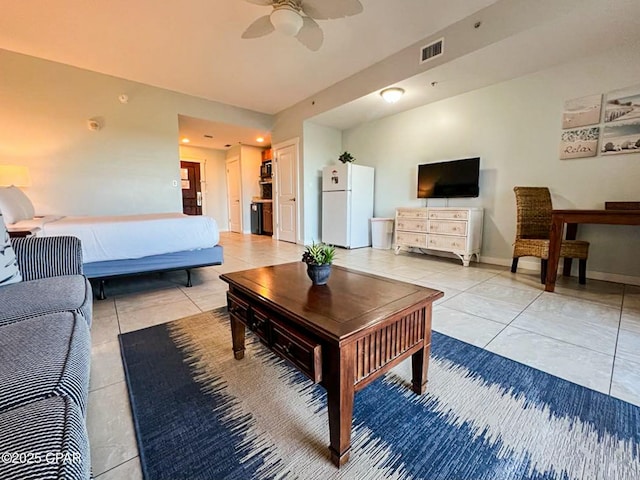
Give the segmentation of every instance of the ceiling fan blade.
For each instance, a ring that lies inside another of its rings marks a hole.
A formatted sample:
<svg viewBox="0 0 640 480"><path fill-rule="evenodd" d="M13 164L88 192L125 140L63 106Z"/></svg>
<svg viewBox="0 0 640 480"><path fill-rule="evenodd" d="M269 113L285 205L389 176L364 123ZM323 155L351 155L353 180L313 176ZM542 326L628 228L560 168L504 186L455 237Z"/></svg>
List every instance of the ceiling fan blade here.
<svg viewBox="0 0 640 480"><path fill-rule="evenodd" d="M264 6L269 6L273 4L272 0L244 0L246 1L253 4Z"/></svg>
<svg viewBox="0 0 640 480"><path fill-rule="evenodd" d="M303 26L296 37L300 43L301 43L311 50L315 51L319 50L322 45L324 37L320 26L311 17L303 17Z"/></svg>
<svg viewBox="0 0 640 480"><path fill-rule="evenodd" d="M324 20L341 18L358 14L363 11L363 6L359 0L303 0L302 5L302 9L305 15L314 19Z"/></svg>
<svg viewBox="0 0 640 480"><path fill-rule="evenodd" d="M244 39L256 38L264 36L274 31L274 28L270 20L270 16L267 15L259 18L250 25L243 33L241 37Z"/></svg>

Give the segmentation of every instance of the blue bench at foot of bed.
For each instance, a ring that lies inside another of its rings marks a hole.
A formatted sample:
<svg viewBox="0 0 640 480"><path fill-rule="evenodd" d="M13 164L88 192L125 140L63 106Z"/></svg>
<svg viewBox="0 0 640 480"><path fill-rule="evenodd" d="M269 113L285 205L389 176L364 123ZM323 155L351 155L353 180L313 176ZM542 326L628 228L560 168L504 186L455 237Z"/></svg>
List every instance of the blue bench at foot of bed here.
<svg viewBox="0 0 640 480"><path fill-rule="evenodd" d="M158 272L162 272L185 269L187 273L187 287L191 287L191 274L190 269L195 268L223 264L223 251L222 246L218 245L213 247L195 250L175 252L133 259L128 259L83 263L83 273L87 278L100 281L99 299L105 299L104 281L111 278Z"/></svg>

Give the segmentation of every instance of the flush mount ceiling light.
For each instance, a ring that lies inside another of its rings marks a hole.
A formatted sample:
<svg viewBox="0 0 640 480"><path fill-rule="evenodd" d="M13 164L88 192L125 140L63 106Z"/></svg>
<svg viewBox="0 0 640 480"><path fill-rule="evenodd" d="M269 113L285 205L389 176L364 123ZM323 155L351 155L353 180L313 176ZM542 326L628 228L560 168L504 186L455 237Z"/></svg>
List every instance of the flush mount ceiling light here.
<svg viewBox="0 0 640 480"><path fill-rule="evenodd" d="M184 137L186 138L182 138L181 142L184 143L188 143L190 142L189 138L188 138Z"/></svg>
<svg viewBox="0 0 640 480"><path fill-rule="evenodd" d="M405 92L405 90L401 88L395 87L391 87L393 88L388 88L381 91L380 94L385 101L389 103L396 103L402 96Z"/></svg>
<svg viewBox="0 0 640 480"><path fill-rule="evenodd" d="M263 137L259 137L255 140L259 143L260 143L264 142L264 138Z"/></svg>
<svg viewBox="0 0 640 480"><path fill-rule="evenodd" d="M296 36L299 32L303 25L303 19L299 12L289 5L285 4L274 9L270 16L270 20L274 28L279 32L291 37Z"/></svg>

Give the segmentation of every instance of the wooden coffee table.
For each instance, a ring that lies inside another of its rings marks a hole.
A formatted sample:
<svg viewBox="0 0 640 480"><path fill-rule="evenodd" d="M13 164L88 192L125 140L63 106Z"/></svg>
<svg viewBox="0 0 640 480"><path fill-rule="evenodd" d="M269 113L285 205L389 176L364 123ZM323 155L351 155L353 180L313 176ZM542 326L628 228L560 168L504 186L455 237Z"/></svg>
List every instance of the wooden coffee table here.
<svg viewBox="0 0 640 480"><path fill-rule="evenodd" d="M239 360L244 357L245 326L250 328L270 350L291 363L314 382L323 385L327 392L331 460L338 467L349 460L354 394L408 357L412 356L412 389L417 394L425 393L431 338L432 303L444 294L439 291L340 267L334 265L327 286L313 286L306 273L306 264L297 262L224 274L219 277L229 284L228 300L234 356Z"/></svg>

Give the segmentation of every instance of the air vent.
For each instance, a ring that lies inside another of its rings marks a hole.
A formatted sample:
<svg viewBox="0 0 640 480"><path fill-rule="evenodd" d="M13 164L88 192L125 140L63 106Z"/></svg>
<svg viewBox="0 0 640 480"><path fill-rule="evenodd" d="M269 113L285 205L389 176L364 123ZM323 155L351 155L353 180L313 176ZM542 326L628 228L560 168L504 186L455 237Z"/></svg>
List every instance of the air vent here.
<svg viewBox="0 0 640 480"><path fill-rule="evenodd" d="M208 134L204 134L204 137L207 138L212 139L213 137L213 136Z"/></svg>
<svg viewBox="0 0 640 480"><path fill-rule="evenodd" d="M421 49L421 55L420 64L424 63L443 54L443 45L444 39L442 38L426 46Z"/></svg>

